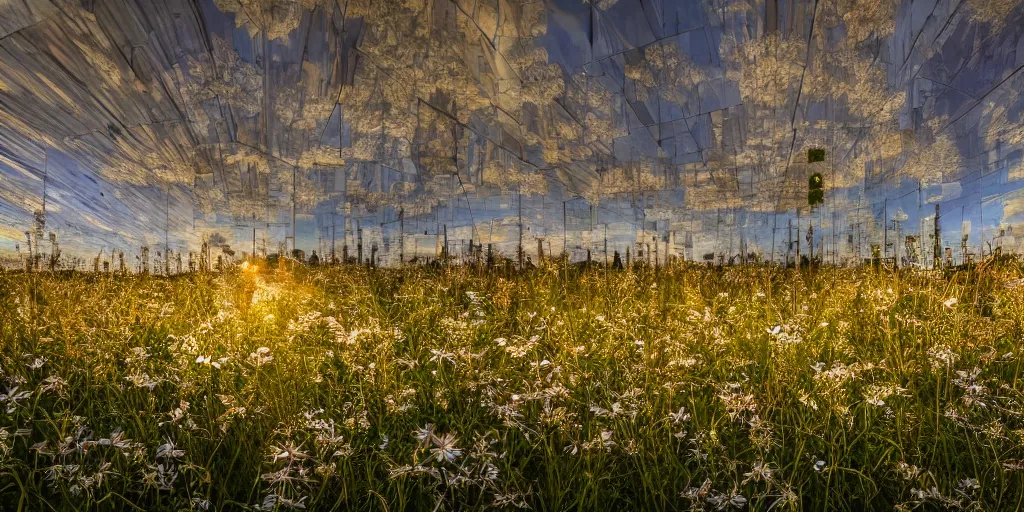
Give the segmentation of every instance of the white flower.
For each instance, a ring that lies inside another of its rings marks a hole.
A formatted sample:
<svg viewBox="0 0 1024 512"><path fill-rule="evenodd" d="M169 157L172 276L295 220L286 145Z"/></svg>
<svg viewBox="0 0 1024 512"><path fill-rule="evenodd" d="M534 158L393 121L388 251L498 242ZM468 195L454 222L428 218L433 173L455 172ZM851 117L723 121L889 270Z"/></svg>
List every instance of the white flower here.
<svg viewBox="0 0 1024 512"><path fill-rule="evenodd" d="M451 433L447 433L436 436L433 436L433 441L436 446L429 451L436 457L437 461L441 462L445 461L452 462L462 454L462 450L455 446L458 440L457 436Z"/></svg>
<svg viewBox="0 0 1024 512"><path fill-rule="evenodd" d="M980 484L978 480L974 478L969 478L960 481L957 486L959 492L964 493L969 493L980 488Z"/></svg>
<svg viewBox="0 0 1024 512"><path fill-rule="evenodd" d="M958 299L956 297L952 297L943 302L944 306L948 308L952 308L954 306L958 303Z"/></svg>
<svg viewBox="0 0 1024 512"><path fill-rule="evenodd" d="M903 461L899 461L896 466L897 470L904 479L904 480L911 481L917 477L920 473L920 469L913 465L908 464Z"/></svg>
<svg viewBox="0 0 1024 512"><path fill-rule="evenodd" d="M216 360L216 361L212 359L212 356L201 356L196 357L195 363L203 365L212 366L215 368L220 369L223 362L227 361L227 357Z"/></svg>
<svg viewBox="0 0 1024 512"><path fill-rule="evenodd" d="M690 413L686 411L685 407L680 407L678 412L672 413L669 414L669 418L673 424L677 424L689 421L691 417Z"/></svg>
<svg viewBox="0 0 1024 512"><path fill-rule="evenodd" d="M166 443L158 447L155 458L160 459L171 459L183 457L185 454L184 450L177 449L172 441L169 438Z"/></svg>
<svg viewBox="0 0 1024 512"><path fill-rule="evenodd" d="M267 347L259 347L254 353L250 353L249 357L252 362L258 366L268 363L273 361L273 357L270 353L270 349Z"/></svg>
<svg viewBox="0 0 1024 512"><path fill-rule="evenodd" d="M937 369L945 367L952 367L958 358L957 354L947 345L937 345L928 349L928 353L932 368Z"/></svg>
<svg viewBox="0 0 1024 512"><path fill-rule="evenodd" d="M413 433L414 438L420 441L421 445L429 444L432 442L433 436L434 425L428 422L424 427L416 429Z"/></svg>
<svg viewBox="0 0 1024 512"><path fill-rule="evenodd" d="M762 461L759 461L755 463L750 472L744 473L745 479L743 482L745 484L751 481L759 482L762 481L771 482L772 480L773 471L770 466Z"/></svg>
<svg viewBox="0 0 1024 512"><path fill-rule="evenodd" d="M279 460L287 460L289 463L295 460L307 459L309 456L300 450L301 447L296 447L290 442L284 445L276 445L271 448L271 460L275 462Z"/></svg>
<svg viewBox="0 0 1024 512"><path fill-rule="evenodd" d="M730 499L730 504L734 507L740 509L744 508L747 503L747 499L740 494L734 494Z"/></svg>
<svg viewBox="0 0 1024 512"><path fill-rule="evenodd" d="M440 363L444 361L448 361L453 365L457 363L456 358L456 354L452 352L448 352L440 350L435 349L431 349L430 351L432 355L428 361L429 362L435 362Z"/></svg>
<svg viewBox="0 0 1024 512"><path fill-rule="evenodd" d="M304 496L297 500L289 499L271 493L270 495L266 496L262 504L254 507L257 510L270 511L288 509L306 509L304 502L308 497Z"/></svg>
<svg viewBox="0 0 1024 512"><path fill-rule="evenodd" d="M148 374L142 373L134 373L124 378L137 387L143 387L147 388L151 391L160 383L159 379L152 379Z"/></svg>

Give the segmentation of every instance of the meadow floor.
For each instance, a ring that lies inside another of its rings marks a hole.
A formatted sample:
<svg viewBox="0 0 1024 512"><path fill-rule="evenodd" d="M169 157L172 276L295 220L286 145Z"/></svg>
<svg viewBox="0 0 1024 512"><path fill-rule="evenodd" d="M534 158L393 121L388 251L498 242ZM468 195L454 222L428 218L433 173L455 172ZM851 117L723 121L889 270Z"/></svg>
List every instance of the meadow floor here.
<svg viewBox="0 0 1024 512"><path fill-rule="evenodd" d="M1010 265L981 272L947 275L825 268L805 274L768 267L712 269L692 266L642 271L564 270L560 266L517 275L466 268L378 270L351 267L185 275L176 277L0 273L0 510L538 510L1021 510L1024 497L1024 270Z"/></svg>

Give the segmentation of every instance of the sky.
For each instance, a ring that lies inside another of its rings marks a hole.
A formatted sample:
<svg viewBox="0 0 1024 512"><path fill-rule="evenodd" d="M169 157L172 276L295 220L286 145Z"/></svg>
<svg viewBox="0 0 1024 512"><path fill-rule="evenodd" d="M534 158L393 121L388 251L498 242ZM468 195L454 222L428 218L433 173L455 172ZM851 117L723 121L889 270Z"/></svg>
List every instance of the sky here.
<svg viewBox="0 0 1024 512"><path fill-rule="evenodd" d="M0 258L15 262L33 246L47 254L56 242L65 256L105 260L122 250L130 262L146 247L152 255L197 252L205 241L222 255L292 249L356 254L359 242L383 264L437 256L447 235L450 254L462 255L472 243L514 258L520 243L529 258L566 252L573 261L617 251L649 260L735 258L744 252L780 262L813 249L824 260L849 264L878 252L927 266L937 245L959 262L968 256L1024 250L1024 190L1024 103L1024 7L1014 0L748 0L167 0L0 0ZM808 179L817 172L824 182L824 203L808 205ZM825 161L808 162L811 149L824 149Z"/></svg>

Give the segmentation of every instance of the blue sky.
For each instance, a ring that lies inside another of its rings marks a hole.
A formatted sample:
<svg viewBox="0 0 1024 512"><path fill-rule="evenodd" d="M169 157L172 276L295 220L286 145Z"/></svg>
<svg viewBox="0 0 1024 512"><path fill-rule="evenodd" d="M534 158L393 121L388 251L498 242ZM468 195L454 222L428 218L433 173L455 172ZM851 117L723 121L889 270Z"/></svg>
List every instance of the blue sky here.
<svg viewBox="0 0 1024 512"><path fill-rule="evenodd" d="M609 250L648 251L698 260L706 254L737 255L741 247L781 261L799 212L802 252L809 226L824 257L848 262L871 254L871 245L891 242L886 254L907 256L903 236L932 233L935 204L939 204L943 247L950 246L959 260L962 232L971 253L1022 249L1013 237L999 236L1024 221L1021 108L1024 9L969 0L846 3L630 0L520 2L480 0L401 2L274 0L266 10L235 0L126 1L123 7L61 8L43 0L0 6L0 252L9 259L27 251L26 231L54 232L66 254L91 257L103 250L191 252L216 233L238 254L252 249L252 226L271 251L292 237L294 182L295 245L307 251L329 247L333 224L338 252L346 239L354 246L357 223L367 246L378 243L384 261L396 262L403 233L406 256L435 256L437 234L447 228L453 250L474 240L514 256L522 226L524 251L534 257L539 238L557 254L565 245L573 258L602 257L607 233ZM821 171L827 185L825 206L806 207L806 177ZM805 152L812 147L827 148L827 163L808 165ZM34 213L44 208L46 223L37 226Z"/></svg>

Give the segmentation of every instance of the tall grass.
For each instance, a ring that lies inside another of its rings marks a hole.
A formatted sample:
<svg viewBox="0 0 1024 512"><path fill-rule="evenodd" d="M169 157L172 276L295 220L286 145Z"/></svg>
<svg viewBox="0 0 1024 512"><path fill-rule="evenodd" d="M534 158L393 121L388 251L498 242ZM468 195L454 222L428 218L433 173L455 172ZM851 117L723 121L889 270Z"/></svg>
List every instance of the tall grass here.
<svg viewBox="0 0 1024 512"><path fill-rule="evenodd" d="M471 268L376 270L351 267L187 275L175 277L0 273L0 506L4 510L453 510L529 508L535 510L810 510L923 509L1021 510L1024 485L1024 431L1021 370L1024 311L1024 275L1018 267L943 276L828 268L802 274L771 267L713 269L683 266L666 269L612 272L548 268L522 274L480 272Z"/></svg>

